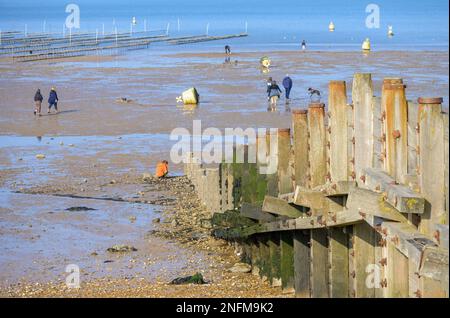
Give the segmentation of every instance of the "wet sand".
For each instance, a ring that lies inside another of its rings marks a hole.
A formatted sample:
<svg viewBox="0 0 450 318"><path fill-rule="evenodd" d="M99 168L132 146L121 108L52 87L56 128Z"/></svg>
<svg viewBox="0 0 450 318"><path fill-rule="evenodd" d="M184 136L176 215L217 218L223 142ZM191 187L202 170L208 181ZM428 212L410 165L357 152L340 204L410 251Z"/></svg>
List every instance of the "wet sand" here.
<svg viewBox="0 0 450 318"><path fill-rule="evenodd" d="M248 273L232 274L228 270L239 258L233 247L208 235L210 230L200 220L208 218L187 181L181 177L158 182L142 180L142 174L152 172L157 161L169 157L170 146L169 135L173 128L184 127L192 130L192 119L202 119L202 127L289 127L291 122L290 108L305 108L308 102L307 87L322 89L325 102L328 80L347 80L349 97L353 72L372 72L377 96L384 77L402 76L407 85L407 97L414 100L419 96L444 96L444 105L448 105L448 52L374 52L366 56L358 52L267 52L273 63L270 73L264 75L259 68L260 52L233 53L230 63L224 63L224 55L217 53L192 53L158 54L154 52L140 51L126 56L112 57L92 57L81 59L12 64L0 59L0 296L19 297L195 297L291 297ZM266 112L265 81L269 75L280 81L287 72L294 80L291 102L287 108L282 98L277 113ZM61 113L34 117L32 100L36 88L41 88L45 98L51 85L56 85ZM166 284L173 278L198 272L202 272L210 284L197 286L175 286ZM82 271L82 289L70 290L65 287L65 266L77 263ZM201 104L196 107L184 107L176 103L176 97L193 85L200 91ZM117 244L128 244L137 248L136 252L115 254L107 252L107 248ZM175 176L183 174L181 165L170 165L171 173ZM72 206L85 206L96 210L84 211L66 211ZM132 103L116 103L118 97L133 99ZM37 159L36 154L45 154L45 159Z"/></svg>

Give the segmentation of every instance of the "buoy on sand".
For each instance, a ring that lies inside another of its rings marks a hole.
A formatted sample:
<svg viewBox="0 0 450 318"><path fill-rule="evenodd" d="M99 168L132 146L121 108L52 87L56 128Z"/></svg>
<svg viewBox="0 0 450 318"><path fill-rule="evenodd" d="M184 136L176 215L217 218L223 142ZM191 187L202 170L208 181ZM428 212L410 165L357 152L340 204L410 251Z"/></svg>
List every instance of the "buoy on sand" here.
<svg viewBox="0 0 450 318"><path fill-rule="evenodd" d="M390 37L394 36L393 27L392 26L388 26L388 36Z"/></svg>
<svg viewBox="0 0 450 318"><path fill-rule="evenodd" d="M370 51L371 47L369 38L366 38L362 45L362 50L366 52Z"/></svg>
<svg viewBox="0 0 450 318"><path fill-rule="evenodd" d="M263 56L262 58L261 56L260 62L261 66L265 67L266 68L270 67L271 62L269 58L267 56Z"/></svg>
<svg viewBox="0 0 450 318"><path fill-rule="evenodd" d="M179 97L177 97L177 102L181 102L181 101L185 104L198 104L199 102L199 95L196 89L196 88L193 87L183 92L181 96Z"/></svg>
<svg viewBox="0 0 450 318"><path fill-rule="evenodd" d="M330 32L334 32L335 30L335 26L333 22L331 21L328 27L328 28Z"/></svg>

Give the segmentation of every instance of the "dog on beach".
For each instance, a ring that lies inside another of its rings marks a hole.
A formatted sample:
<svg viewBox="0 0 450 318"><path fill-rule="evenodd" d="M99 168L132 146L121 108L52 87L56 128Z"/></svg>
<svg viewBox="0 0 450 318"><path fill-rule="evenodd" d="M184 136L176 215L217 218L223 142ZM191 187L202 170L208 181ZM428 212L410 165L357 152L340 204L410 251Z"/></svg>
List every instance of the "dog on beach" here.
<svg viewBox="0 0 450 318"><path fill-rule="evenodd" d="M308 91L311 103L312 102L320 102L321 96L320 90L314 89L310 87L309 89L308 87Z"/></svg>

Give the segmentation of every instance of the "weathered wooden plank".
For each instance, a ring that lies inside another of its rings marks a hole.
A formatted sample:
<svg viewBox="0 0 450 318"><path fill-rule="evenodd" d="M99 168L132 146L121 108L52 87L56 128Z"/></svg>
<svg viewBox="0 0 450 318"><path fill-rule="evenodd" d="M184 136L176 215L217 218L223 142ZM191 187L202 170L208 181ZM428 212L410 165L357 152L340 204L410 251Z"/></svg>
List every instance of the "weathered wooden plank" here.
<svg viewBox="0 0 450 318"><path fill-rule="evenodd" d="M281 259L280 236L280 232L269 233L269 238L268 242L270 255L270 268L271 266L270 275L270 281L272 286L277 287L281 287Z"/></svg>
<svg viewBox="0 0 450 318"><path fill-rule="evenodd" d="M241 207L240 212L241 216L249 218L260 221L266 222L275 221L276 217L269 213L265 212L262 211L262 206L259 204L246 203L244 202Z"/></svg>
<svg viewBox="0 0 450 318"><path fill-rule="evenodd" d="M297 187L294 196L293 203L297 205L307 207L313 209L312 214L318 214L314 211L334 212L343 211L343 206L337 203L325 195L325 193L320 191L310 190L299 187Z"/></svg>
<svg viewBox="0 0 450 318"><path fill-rule="evenodd" d="M269 235L267 234L261 234L263 235L259 235L260 263L260 270L259 272L261 277L263 281L270 279L271 271L270 257L269 240Z"/></svg>
<svg viewBox="0 0 450 318"><path fill-rule="evenodd" d="M327 156L326 158L327 146L325 124L325 117L324 104L320 103L312 103L309 105L308 118L309 144L310 147L309 152L310 178L310 187L312 188L316 186L324 184L326 182L327 174Z"/></svg>
<svg viewBox="0 0 450 318"><path fill-rule="evenodd" d="M449 248L449 225L439 224L434 224L433 237L434 242L440 246L440 247L448 250Z"/></svg>
<svg viewBox="0 0 450 318"><path fill-rule="evenodd" d="M279 192L278 179L278 171L277 173L279 163L278 144L278 135L277 130L271 130L273 129L267 131L266 136L267 149L269 150L270 158L275 161L269 164L276 167L275 172L266 174L267 186L267 194L273 196L278 196Z"/></svg>
<svg viewBox="0 0 450 318"><path fill-rule="evenodd" d="M351 298L355 298L356 296L356 288L357 290L356 281L356 273L355 268L356 270L355 263L356 261L354 255L355 257L354 240L355 242L353 231L354 227L352 226L346 226L345 228L344 226L345 232L348 236L348 273L349 297Z"/></svg>
<svg viewBox="0 0 450 318"><path fill-rule="evenodd" d="M383 80L382 95L382 101L385 112L385 117L384 121L386 138L386 152L385 169L397 182L404 183L403 176L408 173L407 169L408 147L407 149L408 133L408 121L407 123L408 109L405 94L405 86L402 79L398 78L388 78Z"/></svg>
<svg viewBox="0 0 450 318"><path fill-rule="evenodd" d="M373 156L372 167L381 169L383 168L384 156L383 158L384 152L384 141L385 137L384 136L383 122L381 106L381 98L375 96L372 98L373 112L372 122L373 124L373 132L374 152Z"/></svg>
<svg viewBox="0 0 450 318"><path fill-rule="evenodd" d="M296 297L305 298L311 297L310 290L310 231L294 231L293 237L294 257L294 284Z"/></svg>
<svg viewBox="0 0 450 318"><path fill-rule="evenodd" d="M427 234L431 234L433 224L444 224L447 218L445 211L445 180L444 176L445 162L444 129L444 121L442 115L442 98L419 98L419 146L420 144L419 161L420 170L419 177L419 181L422 194L428 202L426 209L421 217L420 232Z"/></svg>
<svg viewBox="0 0 450 318"><path fill-rule="evenodd" d="M444 171L445 189L444 191L445 195L445 218L446 216L445 224L449 225L449 195L450 197L449 188L449 113L445 113L441 116L443 116L444 134L444 164L445 166Z"/></svg>
<svg viewBox="0 0 450 318"><path fill-rule="evenodd" d="M385 200L402 213L410 213L421 214L425 212L425 200L421 195L404 185L396 184L395 180L384 172L376 169L368 168L363 170L364 182L359 185L362 187L374 191L383 192L385 196Z"/></svg>
<svg viewBox="0 0 450 318"><path fill-rule="evenodd" d="M386 289L386 296L390 298L405 298L409 297L409 269L408 258L397 249L392 242L387 242L387 249L388 253L386 264L386 277L387 275L386 287L381 287Z"/></svg>
<svg viewBox="0 0 450 318"><path fill-rule="evenodd" d="M401 222L407 222L407 218L383 200L383 195L369 190L359 188L355 188L350 192L348 197L347 202L346 208L351 210L358 211L364 218L366 215L370 215L380 217L385 219L390 220Z"/></svg>
<svg viewBox="0 0 450 318"><path fill-rule="evenodd" d="M277 133L278 143L278 167L277 171L278 175L278 193L281 194L289 193L293 191L293 186L292 173L291 168L289 164L290 159L291 149L290 128L284 129L279 128Z"/></svg>
<svg viewBox="0 0 450 318"><path fill-rule="evenodd" d="M294 163L294 170L295 184L296 186L309 187L309 182L308 178L309 172L309 166L308 162L309 158L308 131L308 127L307 110L293 110L292 113L293 141Z"/></svg>
<svg viewBox="0 0 450 318"><path fill-rule="evenodd" d="M371 74L355 73L353 81L352 94L354 122L354 164L355 170L353 175L358 183L362 174L362 169L368 167L372 167L374 156L373 123L373 107L372 102L373 92Z"/></svg>
<svg viewBox="0 0 450 318"><path fill-rule="evenodd" d="M355 277L355 298L371 298L375 297L375 288L369 284L366 284L368 274L367 271L374 263L375 259L375 232L366 222L361 224L358 224L353 227L353 239L354 267L354 271L351 275Z"/></svg>
<svg viewBox="0 0 450 318"><path fill-rule="evenodd" d="M335 298L347 298L349 295L349 282L348 278L349 272L349 266L348 235L344 232L344 228L339 227L329 228L329 260L330 268L329 272L330 288L330 297Z"/></svg>
<svg viewBox="0 0 450 318"><path fill-rule="evenodd" d="M436 297L449 298L449 272L448 251L444 252L440 249L433 247L428 247L424 249L418 273L421 279L421 297Z"/></svg>
<svg viewBox="0 0 450 318"><path fill-rule="evenodd" d="M419 107L418 103L411 101L407 101L408 113L408 154L407 167L407 171L409 175L417 175L418 171L418 156L417 152L418 146L418 111Z"/></svg>
<svg viewBox="0 0 450 318"><path fill-rule="evenodd" d="M314 298L329 298L329 288L328 284L329 280L328 261L328 250L327 229L317 229L312 231L311 232L311 296Z"/></svg>
<svg viewBox="0 0 450 318"><path fill-rule="evenodd" d="M330 176L332 182L343 181L347 181L349 176L348 173L349 170L347 166L349 162L347 146L348 148L348 132L347 109L347 104L346 85L345 81L330 81L329 86L328 110L330 119L329 123L330 135L330 148L329 152L330 166Z"/></svg>
<svg viewBox="0 0 450 318"><path fill-rule="evenodd" d="M290 205L284 200L274 197L266 195L263 203L262 210L268 212L289 217L294 218L300 217L303 214L299 210L294 207Z"/></svg>
<svg viewBox="0 0 450 318"><path fill-rule="evenodd" d="M261 264L260 253L259 240L258 236L253 236L251 239L252 244L251 247L251 252L252 252L251 256L252 274L259 277L260 273Z"/></svg>
<svg viewBox="0 0 450 318"><path fill-rule="evenodd" d="M294 292L294 260L293 231L280 232L281 261L281 277L282 287L285 292Z"/></svg>

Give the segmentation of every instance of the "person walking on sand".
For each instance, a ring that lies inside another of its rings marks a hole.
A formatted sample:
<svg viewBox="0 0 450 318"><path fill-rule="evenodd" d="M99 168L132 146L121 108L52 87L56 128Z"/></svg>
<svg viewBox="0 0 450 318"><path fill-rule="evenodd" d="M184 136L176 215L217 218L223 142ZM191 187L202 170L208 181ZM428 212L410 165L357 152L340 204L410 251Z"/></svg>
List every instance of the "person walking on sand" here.
<svg viewBox="0 0 450 318"><path fill-rule="evenodd" d="M169 171L168 168L168 161L164 160L160 162L159 162L156 167L155 177L157 178L161 178L166 177Z"/></svg>
<svg viewBox="0 0 450 318"><path fill-rule="evenodd" d="M286 101L288 101L290 98L290 92L292 88L293 84L293 82L291 78L290 78L288 74L285 75L287 76L283 79L282 83L285 90Z"/></svg>
<svg viewBox="0 0 450 318"><path fill-rule="evenodd" d="M302 50L306 50L306 41L304 40L303 39L301 44Z"/></svg>
<svg viewBox="0 0 450 318"><path fill-rule="evenodd" d="M231 49L229 45L225 45L225 54L227 55L231 55Z"/></svg>
<svg viewBox="0 0 450 318"><path fill-rule="evenodd" d="M272 77L270 77L267 79L266 86L266 92L269 96L271 86L273 81ZM268 100L270 100L270 97L268 97Z"/></svg>
<svg viewBox="0 0 450 318"><path fill-rule="evenodd" d="M58 112L57 104L59 100L55 89L53 86L50 91L49 95L48 104L49 102L48 113L52 112L51 111L51 107L54 106L57 114Z"/></svg>
<svg viewBox="0 0 450 318"><path fill-rule="evenodd" d="M275 109L277 104L277 101L280 96L280 95L282 92L278 85L276 81L273 81L270 87L268 92L268 96L270 100L270 105L271 109Z"/></svg>
<svg viewBox="0 0 450 318"><path fill-rule="evenodd" d="M41 104L42 106L43 97L40 91L40 89L37 89L37 90L34 97L35 106L34 115L42 116L41 115Z"/></svg>

